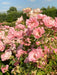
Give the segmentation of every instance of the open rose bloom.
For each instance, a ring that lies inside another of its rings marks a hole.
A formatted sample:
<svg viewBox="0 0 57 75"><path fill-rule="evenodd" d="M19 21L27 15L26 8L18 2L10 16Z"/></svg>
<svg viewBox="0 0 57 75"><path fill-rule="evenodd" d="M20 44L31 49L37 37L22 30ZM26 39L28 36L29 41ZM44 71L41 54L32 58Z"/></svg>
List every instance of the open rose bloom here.
<svg viewBox="0 0 57 75"><path fill-rule="evenodd" d="M2 65L1 70L4 74L7 70L8 71L9 64L8 66L7 64L4 68Z"/></svg>
<svg viewBox="0 0 57 75"><path fill-rule="evenodd" d="M29 17L25 22L22 16L18 18L15 24L17 24L13 27L12 27L4 25L5 26L1 25L0 28L0 63L1 63L0 67L1 71L0 72L2 73L6 73L4 74L8 75L9 72L9 75L13 74L16 75L16 74L19 75L19 74L22 75L35 75L31 72L34 72L34 69L37 74L40 70L42 74L42 72L46 73L42 75L51 75L51 72L55 73L52 75L57 75L56 73L57 69L57 16L54 20L53 18L48 16L44 14L41 14L42 11L38 8L39 9L33 9L33 10L30 8L25 8L27 9L23 9L24 13L26 13ZM50 68L50 72L49 70Z"/></svg>

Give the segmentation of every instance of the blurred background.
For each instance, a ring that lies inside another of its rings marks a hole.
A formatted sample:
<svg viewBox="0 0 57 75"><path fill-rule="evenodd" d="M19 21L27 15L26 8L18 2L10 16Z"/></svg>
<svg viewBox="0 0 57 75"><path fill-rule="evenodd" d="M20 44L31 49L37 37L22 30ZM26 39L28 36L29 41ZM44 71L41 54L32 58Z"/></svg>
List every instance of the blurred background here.
<svg viewBox="0 0 57 75"><path fill-rule="evenodd" d="M54 18L55 18L55 15L57 18L57 0L0 0L0 23L10 24L8 23L14 24L17 19L17 18L21 17L21 14L24 18L25 21L27 17L25 13L24 15L22 9L29 7L33 9L38 8L39 8L43 11L42 14L45 14Z"/></svg>

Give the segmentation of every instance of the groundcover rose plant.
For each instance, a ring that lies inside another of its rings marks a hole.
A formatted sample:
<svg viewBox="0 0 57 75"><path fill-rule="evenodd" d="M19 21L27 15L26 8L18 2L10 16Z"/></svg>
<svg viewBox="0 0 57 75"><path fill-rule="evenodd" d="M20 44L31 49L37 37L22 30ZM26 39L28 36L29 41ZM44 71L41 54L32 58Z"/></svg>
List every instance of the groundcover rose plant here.
<svg viewBox="0 0 57 75"><path fill-rule="evenodd" d="M27 9L23 9L24 13L26 13L29 18L25 20L27 21L25 22L22 16L19 18L18 19L16 22L16 23L15 27L5 26L7 25L2 26L1 24L0 29L0 75L4 75L2 74L7 75L57 75L57 18L54 19L46 15L40 14L40 12L43 12L39 9L35 9L33 10L29 8L25 8Z"/></svg>

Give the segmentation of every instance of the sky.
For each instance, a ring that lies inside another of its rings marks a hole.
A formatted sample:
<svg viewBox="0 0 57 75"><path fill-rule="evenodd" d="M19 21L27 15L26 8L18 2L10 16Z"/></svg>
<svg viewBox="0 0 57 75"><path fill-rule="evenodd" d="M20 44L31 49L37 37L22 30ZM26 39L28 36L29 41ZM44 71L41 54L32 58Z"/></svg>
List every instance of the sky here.
<svg viewBox="0 0 57 75"><path fill-rule="evenodd" d="M12 6L16 7L18 10L21 10L25 8L29 7L33 9L38 8L46 7L51 6L49 7L55 6L57 9L57 0L0 0L0 12L5 12L6 11Z"/></svg>

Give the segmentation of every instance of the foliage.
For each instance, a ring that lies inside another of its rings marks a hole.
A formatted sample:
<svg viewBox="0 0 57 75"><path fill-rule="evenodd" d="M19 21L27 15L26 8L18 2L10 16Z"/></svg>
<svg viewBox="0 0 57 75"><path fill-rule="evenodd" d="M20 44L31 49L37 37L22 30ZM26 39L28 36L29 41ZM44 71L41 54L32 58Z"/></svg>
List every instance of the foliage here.
<svg viewBox="0 0 57 75"><path fill-rule="evenodd" d="M7 17L7 14L5 13L0 13L0 22L2 22L6 21Z"/></svg>
<svg viewBox="0 0 57 75"><path fill-rule="evenodd" d="M8 11L7 12L7 13L16 12L17 12L17 11L16 7L10 7Z"/></svg>
<svg viewBox="0 0 57 75"><path fill-rule="evenodd" d="M43 10L43 14L45 14L54 18L57 17L57 8L55 7L51 7L51 9L49 5L47 8L43 7L40 9Z"/></svg>

